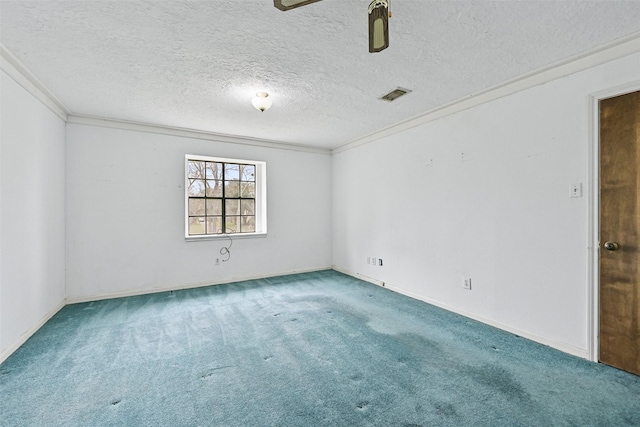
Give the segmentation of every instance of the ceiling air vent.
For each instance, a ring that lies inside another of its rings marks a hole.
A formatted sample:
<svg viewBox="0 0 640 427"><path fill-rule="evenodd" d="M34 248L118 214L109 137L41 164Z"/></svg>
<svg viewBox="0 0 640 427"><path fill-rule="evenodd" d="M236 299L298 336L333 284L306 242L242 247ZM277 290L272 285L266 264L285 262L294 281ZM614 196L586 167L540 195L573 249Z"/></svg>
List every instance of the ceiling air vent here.
<svg viewBox="0 0 640 427"><path fill-rule="evenodd" d="M397 87L397 88L382 96L378 99L391 102L404 95L411 92L411 90L399 87Z"/></svg>

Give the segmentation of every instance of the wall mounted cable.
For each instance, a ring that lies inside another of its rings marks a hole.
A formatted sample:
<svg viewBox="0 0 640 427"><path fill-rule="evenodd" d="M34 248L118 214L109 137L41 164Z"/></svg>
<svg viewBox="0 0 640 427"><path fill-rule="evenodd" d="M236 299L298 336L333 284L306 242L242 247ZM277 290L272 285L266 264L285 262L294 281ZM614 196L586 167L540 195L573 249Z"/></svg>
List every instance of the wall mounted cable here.
<svg viewBox="0 0 640 427"><path fill-rule="evenodd" d="M230 260L231 256L230 249L233 243L233 241L230 235L225 236L228 237L230 241L228 246L223 246L220 250L220 254L224 256L227 255L227 258L222 260L224 262L226 262Z"/></svg>

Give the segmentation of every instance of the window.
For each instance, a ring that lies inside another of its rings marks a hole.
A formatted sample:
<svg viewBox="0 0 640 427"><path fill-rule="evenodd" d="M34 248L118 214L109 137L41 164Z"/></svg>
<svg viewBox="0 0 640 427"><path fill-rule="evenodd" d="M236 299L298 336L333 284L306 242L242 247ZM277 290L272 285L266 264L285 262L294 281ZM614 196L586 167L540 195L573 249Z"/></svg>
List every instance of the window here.
<svg viewBox="0 0 640 427"><path fill-rule="evenodd" d="M185 233L186 238L209 238L221 235L234 234L255 235L266 234L266 162L187 155L185 159L186 180L185 185L186 218Z"/></svg>

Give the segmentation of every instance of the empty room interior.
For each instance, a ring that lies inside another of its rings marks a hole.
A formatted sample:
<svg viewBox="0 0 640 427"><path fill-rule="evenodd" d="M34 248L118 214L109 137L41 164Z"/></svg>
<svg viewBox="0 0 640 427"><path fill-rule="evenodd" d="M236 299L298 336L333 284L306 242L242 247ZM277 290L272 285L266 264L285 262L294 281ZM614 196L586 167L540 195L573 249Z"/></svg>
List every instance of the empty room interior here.
<svg viewBox="0 0 640 427"><path fill-rule="evenodd" d="M1 108L0 189L0 425L506 425L640 425L640 1L223 0L209 1L0 1Z"/></svg>

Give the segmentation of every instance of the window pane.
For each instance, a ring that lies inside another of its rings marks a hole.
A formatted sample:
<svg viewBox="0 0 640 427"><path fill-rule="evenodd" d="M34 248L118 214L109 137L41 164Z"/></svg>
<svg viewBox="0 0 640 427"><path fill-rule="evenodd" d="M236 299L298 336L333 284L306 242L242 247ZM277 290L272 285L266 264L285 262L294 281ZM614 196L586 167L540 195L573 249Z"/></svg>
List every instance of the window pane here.
<svg viewBox="0 0 640 427"><path fill-rule="evenodd" d="M225 197L239 197L239 186L240 182L238 181L228 181L226 182L225 183Z"/></svg>
<svg viewBox="0 0 640 427"><path fill-rule="evenodd" d="M227 216L226 219L226 233L236 233L240 231L239 228L239 216Z"/></svg>
<svg viewBox="0 0 640 427"><path fill-rule="evenodd" d="M246 198L255 198L255 182L241 182L241 197Z"/></svg>
<svg viewBox="0 0 640 427"><path fill-rule="evenodd" d="M188 161L188 178L204 178L204 170L205 162L201 161Z"/></svg>
<svg viewBox="0 0 640 427"><path fill-rule="evenodd" d="M242 216L241 219L241 232L245 233L250 232L255 232L255 216Z"/></svg>
<svg viewBox="0 0 640 427"><path fill-rule="evenodd" d="M241 180L244 181L255 181L255 166L253 165L241 165Z"/></svg>
<svg viewBox="0 0 640 427"><path fill-rule="evenodd" d="M203 199L196 199L190 198L188 201L188 210L189 216L204 216L205 214L205 200Z"/></svg>
<svg viewBox="0 0 640 427"><path fill-rule="evenodd" d="M221 180L222 178L223 164L221 163L206 162L206 179L216 179Z"/></svg>
<svg viewBox="0 0 640 427"><path fill-rule="evenodd" d="M205 234L205 218L203 217L190 217L189 220L189 235L194 235Z"/></svg>
<svg viewBox="0 0 640 427"><path fill-rule="evenodd" d="M258 224L266 224L266 218L262 217L264 210L260 210L261 217L257 217L257 208L263 196L262 191L266 188L262 185L258 186L258 182L266 178L264 174L263 163L248 161L225 159L212 157L196 156L186 159L186 178L187 212L186 219L187 235L197 236L227 233L255 233L258 228ZM262 174L258 181L258 173Z"/></svg>
<svg viewBox="0 0 640 427"><path fill-rule="evenodd" d="M195 179L189 179L189 183L188 194L190 197L193 196L204 196L205 194L205 184L203 180Z"/></svg>
<svg viewBox="0 0 640 427"><path fill-rule="evenodd" d="M222 217L220 216L208 216L206 219L206 234L221 234L222 232Z"/></svg>
<svg viewBox="0 0 640 427"><path fill-rule="evenodd" d="M222 215L222 200L220 199L207 199L206 202L206 214L207 216L216 215Z"/></svg>
<svg viewBox="0 0 640 427"><path fill-rule="evenodd" d="M240 215L240 200L231 200L227 199L226 201L225 199L225 214L228 215Z"/></svg>
<svg viewBox="0 0 640 427"><path fill-rule="evenodd" d="M239 180L239 169L240 165L236 164L229 164L225 163L224 165L225 177L224 175L225 180Z"/></svg>
<svg viewBox="0 0 640 427"><path fill-rule="evenodd" d="M240 210L241 215L245 216L246 215L253 216L255 213L254 205L255 207L254 201L253 199L249 199L247 200L241 200L241 212Z"/></svg>
<svg viewBox="0 0 640 427"><path fill-rule="evenodd" d="M220 180L208 180L210 179L206 180L206 196L209 197L221 197L223 196L222 191L222 181Z"/></svg>

